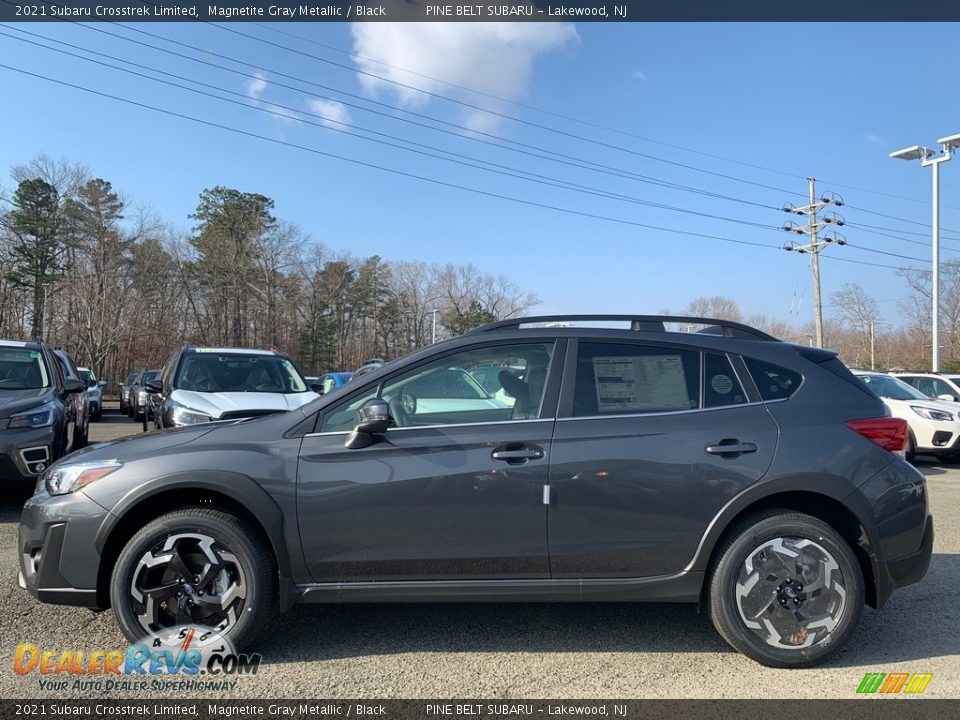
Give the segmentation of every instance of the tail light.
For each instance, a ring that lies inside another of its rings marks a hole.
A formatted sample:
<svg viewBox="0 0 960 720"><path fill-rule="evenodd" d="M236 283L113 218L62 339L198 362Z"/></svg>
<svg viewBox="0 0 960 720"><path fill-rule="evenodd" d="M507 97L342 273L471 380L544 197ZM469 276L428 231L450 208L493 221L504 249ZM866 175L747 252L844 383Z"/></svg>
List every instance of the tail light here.
<svg viewBox="0 0 960 720"><path fill-rule="evenodd" d="M846 423L848 427L862 436L874 442L890 452L903 452L907 437L908 426L906 421L900 418L883 417L851 420Z"/></svg>

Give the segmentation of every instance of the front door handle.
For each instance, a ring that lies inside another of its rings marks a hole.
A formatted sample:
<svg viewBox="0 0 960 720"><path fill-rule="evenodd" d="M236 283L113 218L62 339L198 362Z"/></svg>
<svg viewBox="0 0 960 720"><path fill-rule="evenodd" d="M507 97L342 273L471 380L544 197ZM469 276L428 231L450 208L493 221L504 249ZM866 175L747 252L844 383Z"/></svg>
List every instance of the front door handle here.
<svg viewBox="0 0 960 720"><path fill-rule="evenodd" d="M708 445L705 449L707 453L716 455L727 456L734 456L746 453L751 453L757 451L757 444L748 442L742 443L737 440L721 440L718 444Z"/></svg>
<svg viewBox="0 0 960 720"><path fill-rule="evenodd" d="M541 459L545 456L543 449L537 446L530 446L511 443L511 444L499 446L492 451L491 456L493 460L504 461L510 464L522 464L530 460Z"/></svg>

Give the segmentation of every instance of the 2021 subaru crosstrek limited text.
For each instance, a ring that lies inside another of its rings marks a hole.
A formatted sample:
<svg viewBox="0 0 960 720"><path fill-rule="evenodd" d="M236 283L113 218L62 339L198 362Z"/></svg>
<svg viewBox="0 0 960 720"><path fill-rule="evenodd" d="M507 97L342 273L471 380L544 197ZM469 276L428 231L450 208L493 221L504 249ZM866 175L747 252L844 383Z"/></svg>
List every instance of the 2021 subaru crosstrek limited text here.
<svg viewBox="0 0 960 720"><path fill-rule="evenodd" d="M901 457L907 427L829 351L791 345L737 323L690 318L577 316L505 320L413 353L286 414L180 428L90 447L49 468L24 508L19 534L21 583L42 601L102 608L110 606L131 641L187 623L212 626L243 646L271 613L296 603L388 601L675 601L704 604L720 634L735 648L763 664L788 668L816 663L843 646L856 628L863 604L882 607L896 588L921 580L931 559L933 531L924 478ZM499 367L497 403L419 402L417 388L443 386L430 378L475 371L489 384L490 366ZM557 326L560 321L620 323L623 327ZM700 323L701 332L674 331Z"/></svg>

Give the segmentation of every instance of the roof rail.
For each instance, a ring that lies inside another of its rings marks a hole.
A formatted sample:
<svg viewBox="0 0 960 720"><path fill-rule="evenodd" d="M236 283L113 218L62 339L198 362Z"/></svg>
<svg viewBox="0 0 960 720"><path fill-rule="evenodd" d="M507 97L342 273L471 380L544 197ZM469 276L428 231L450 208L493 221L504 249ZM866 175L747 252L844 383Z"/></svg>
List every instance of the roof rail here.
<svg viewBox="0 0 960 720"><path fill-rule="evenodd" d="M723 337L754 340L779 341L778 339L753 327L732 321L701 317L662 315L623 315L589 314L587 315L565 315L535 316L507 319L481 326L468 333L474 334L507 329L519 329L521 325L540 323L614 321L629 322L631 331L648 332L667 332L666 323L699 324L707 326L700 333L716 328Z"/></svg>

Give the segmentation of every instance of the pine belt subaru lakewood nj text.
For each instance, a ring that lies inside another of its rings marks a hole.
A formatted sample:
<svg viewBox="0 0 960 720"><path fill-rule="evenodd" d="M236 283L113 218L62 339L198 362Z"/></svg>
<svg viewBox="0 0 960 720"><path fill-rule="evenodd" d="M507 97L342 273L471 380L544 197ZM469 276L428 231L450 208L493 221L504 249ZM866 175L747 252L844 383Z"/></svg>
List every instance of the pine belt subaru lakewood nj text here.
<svg viewBox="0 0 960 720"><path fill-rule="evenodd" d="M881 608L895 589L921 580L931 560L933 529L923 476L902 458L907 428L832 352L785 343L742 324L698 318L639 316L529 317L496 323L411 354L287 413L242 420L210 422L99 445L73 454L44 471L24 509L19 532L20 583L42 601L113 609L124 634L133 641L185 622L215 627L242 647L271 613L297 603L412 601L677 601L707 606L716 629L733 647L764 665L783 667L811 666L841 648L855 630L864 603Z"/></svg>

